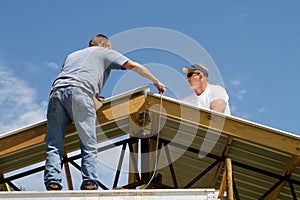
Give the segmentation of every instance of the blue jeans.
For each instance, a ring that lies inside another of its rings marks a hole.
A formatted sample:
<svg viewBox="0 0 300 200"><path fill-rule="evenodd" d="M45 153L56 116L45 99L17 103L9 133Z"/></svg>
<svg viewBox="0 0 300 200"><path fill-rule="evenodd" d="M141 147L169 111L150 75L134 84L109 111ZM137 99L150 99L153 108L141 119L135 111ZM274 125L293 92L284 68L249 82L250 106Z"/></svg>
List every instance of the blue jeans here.
<svg viewBox="0 0 300 200"><path fill-rule="evenodd" d="M50 96L47 113L47 122L46 149L46 161L44 175L44 182L46 186L51 183L56 183L62 186L62 153L64 146L64 139L66 131L69 125L74 122L79 137L82 160L81 165L81 170L83 182L88 181L93 181L97 186L97 172L96 168L97 162L97 146L95 121L96 119L96 113L93 100L92 95L80 88L69 86L71 87L59 88L53 92Z"/></svg>

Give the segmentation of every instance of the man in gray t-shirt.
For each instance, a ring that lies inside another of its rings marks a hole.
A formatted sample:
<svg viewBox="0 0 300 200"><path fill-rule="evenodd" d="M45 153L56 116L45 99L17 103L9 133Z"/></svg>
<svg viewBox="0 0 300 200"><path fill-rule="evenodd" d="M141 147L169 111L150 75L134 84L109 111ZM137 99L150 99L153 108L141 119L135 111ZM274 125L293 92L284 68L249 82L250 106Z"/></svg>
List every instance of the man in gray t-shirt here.
<svg viewBox="0 0 300 200"><path fill-rule="evenodd" d="M94 190L98 188L98 180L96 168L97 160L97 150L96 129L95 125L96 119L96 111L94 101L95 97L98 98L107 80L112 69L129 69L152 81L160 93L164 93L166 90L164 85L146 68L142 65L129 59L113 49L110 40L104 35L98 33L89 43L89 47L74 52L68 55L63 64L62 70L53 83L49 100L47 115L46 155L46 161L44 175L44 182L47 190L62 190L62 176L61 171L62 157L62 153L64 145L64 135L70 123L74 122L79 137L82 158L81 167L82 179L81 190Z"/></svg>

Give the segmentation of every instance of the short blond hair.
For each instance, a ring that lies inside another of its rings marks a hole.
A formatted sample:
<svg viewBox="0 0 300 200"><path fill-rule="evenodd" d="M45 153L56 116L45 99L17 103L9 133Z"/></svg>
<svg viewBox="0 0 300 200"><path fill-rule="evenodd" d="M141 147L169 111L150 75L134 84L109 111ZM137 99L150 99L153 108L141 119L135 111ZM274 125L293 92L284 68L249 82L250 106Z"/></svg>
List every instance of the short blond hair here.
<svg viewBox="0 0 300 200"><path fill-rule="evenodd" d="M111 48L112 46L112 45L109 39L106 35L102 34L98 34L92 38L89 43L89 47L94 46L100 46L106 48Z"/></svg>

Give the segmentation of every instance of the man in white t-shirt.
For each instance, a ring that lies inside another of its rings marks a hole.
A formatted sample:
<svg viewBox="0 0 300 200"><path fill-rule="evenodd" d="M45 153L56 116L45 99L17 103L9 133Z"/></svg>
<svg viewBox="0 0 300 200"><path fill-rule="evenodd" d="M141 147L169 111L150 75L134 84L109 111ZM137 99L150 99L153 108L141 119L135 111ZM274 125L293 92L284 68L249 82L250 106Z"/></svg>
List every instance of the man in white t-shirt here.
<svg viewBox="0 0 300 200"><path fill-rule="evenodd" d="M208 68L203 64L194 64L189 67L184 66L182 69L183 73L187 74L187 80L190 88L194 89L194 92L180 99L185 103L201 108L206 108L229 115L230 115L230 109L228 101L229 97L226 91L223 87L219 85L215 85L208 83Z"/></svg>

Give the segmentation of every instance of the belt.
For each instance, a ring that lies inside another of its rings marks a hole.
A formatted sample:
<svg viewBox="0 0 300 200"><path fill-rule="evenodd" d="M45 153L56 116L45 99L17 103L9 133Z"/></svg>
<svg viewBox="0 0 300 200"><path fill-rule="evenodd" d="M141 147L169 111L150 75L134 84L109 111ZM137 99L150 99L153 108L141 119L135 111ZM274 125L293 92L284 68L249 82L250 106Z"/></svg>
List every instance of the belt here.
<svg viewBox="0 0 300 200"><path fill-rule="evenodd" d="M104 97L100 96L98 100L94 95L92 95L94 103L94 108L95 106L96 111L100 108L102 107L103 103L102 104L101 99L104 99ZM50 93L49 99L50 98L51 98L55 92L57 90L62 88L75 87L80 88L85 90L85 89L78 86L73 86L69 85L71 86L65 86L53 87Z"/></svg>

